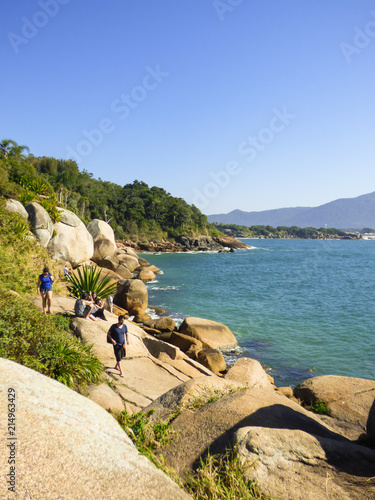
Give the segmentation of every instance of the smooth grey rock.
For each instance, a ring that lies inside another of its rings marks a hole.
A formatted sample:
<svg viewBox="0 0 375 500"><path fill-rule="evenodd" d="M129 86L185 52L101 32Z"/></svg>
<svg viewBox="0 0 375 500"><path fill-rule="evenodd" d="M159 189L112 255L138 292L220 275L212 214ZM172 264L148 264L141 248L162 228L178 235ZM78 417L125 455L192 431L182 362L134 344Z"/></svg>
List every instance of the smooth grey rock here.
<svg viewBox="0 0 375 500"><path fill-rule="evenodd" d="M40 243L43 247L47 247L53 233L53 224L51 219L49 215L45 209L39 204L34 201L26 206L26 210L28 213L28 219L31 226L33 234L36 236Z"/></svg>
<svg viewBox="0 0 375 500"><path fill-rule="evenodd" d="M93 238L94 244L94 251L93 260L99 262L106 257L112 257L116 255L116 249L117 249L113 230L110 225L102 220L96 219L92 219L87 226L87 229Z"/></svg>
<svg viewBox="0 0 375 500"><path fill-rule="evenodd" d="M98 405L61 384L38 373L8 360L0 359L0 383L2 424L5 428L5 417L8 413L7 408L7 396L9 389L14 389L16 397L16 493L13 498L20 499L51 500L113 499L117 498L165 500L190 498L168 477L137 451L130 439L111 415ZM4 477L0 484L0 498L11 498L5 474L9 469L9 465L4 462ZM4 444L5 430L2 434Z"/></svg>
<svg viewBox="0 0 375 500"><path fill-rule="evenodd" d="M9 199L6 201L5 208L6 210L13 213L18 213L24 220L28 220L29 215L22 203L17 200Z"/></svg>
<svg viewBox="0 0 375 500"><path fill-rule="evenodd" d="M58 222L54 224L53 228L56 235L49 241L47 248L51 254L52 258L57 261L68 261L75 267L91 259L94 251L94 246L91 234L88 232L84 223L81 220L78 226L68 225L62 222Z"/></svg>

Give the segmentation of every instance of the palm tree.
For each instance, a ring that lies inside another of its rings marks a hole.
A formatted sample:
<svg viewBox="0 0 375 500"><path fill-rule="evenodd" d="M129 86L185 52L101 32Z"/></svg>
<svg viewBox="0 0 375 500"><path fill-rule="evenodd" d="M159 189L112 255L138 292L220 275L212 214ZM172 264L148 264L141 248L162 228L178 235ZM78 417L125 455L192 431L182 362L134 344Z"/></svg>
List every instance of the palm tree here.
<svg viewBox="0 0 375 500"><path fill-rule="evenodd" d="M8 157L8 155L16 157L16 158L25 159L26 156L22 153L26 150L28 153L30 149L26 146L22 145L18 145L15 141L8 139L3 139L0 143L0 155L6 158Z"/></svg>

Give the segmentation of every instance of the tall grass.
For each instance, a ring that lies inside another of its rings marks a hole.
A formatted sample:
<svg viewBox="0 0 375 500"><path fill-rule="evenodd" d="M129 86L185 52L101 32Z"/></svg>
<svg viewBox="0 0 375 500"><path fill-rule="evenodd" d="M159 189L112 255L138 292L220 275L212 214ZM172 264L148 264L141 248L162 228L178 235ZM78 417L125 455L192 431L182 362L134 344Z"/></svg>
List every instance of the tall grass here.
<svg viewBox="0 0 375 500"><path fill-rule="evenodd" d="M214 455L209 454L200 460L200 466L187 475L187 479L183 480L172 467L167 464L162 455L162 447L172 441L175 433L170 425L177 413L172 416L169 422L163 422L152 420L152 411L145 414L139 413L132 415L124 411L116 417L121 426L132 440L139 451L145 455L174 480L195 500L271 500L269 496L262 494L256 482L245 477L243 465L236 449L229 450L225 453Z"/></svg>
<svg viewBox="0 0 375 500"><path fill-rule="evenodd" d="M97 382L102 372L102 365L92 351L92 347L73 337L69 331L70 318L63 315L43 315L26 299L36 295L38 277L44 266L48 266L53 274L57 277L57 271L46 250L36 241L29 238L27 224L20 221L20 217L3 209L3 200L0 200L0 301L2 305L0 309L0 357L7 358L26 366L57 380L71 388L81 391L85 385ZM54 292L65 291L64 287L54 282Z"/></svg>
<svg viewBox="0 0 375 500"><path fill-rule="evenodd" d="M102 372L102 365L93 352L92 347L75 338L59 325L54 316L44 315L38 311L26 300L6 291L1 285L0 290L0 301L3 305L0 309L0 357L9 359L28 367L57 380L71 388L81 390L85 385L98 382Z"/></svg>
<svg viewBox="0 0 375 500"><path fill-rule="evenodd" d="M38 277L45 266L49 267L50 271L53 275L57 275L57 269L55 264L51 259L46 249L44 249L27 230L28 224L16 214L11 213L3 209L4 200L0 200L0 282L4 285L6 289L13 290L23 295L29 296L36 293ZM62 293L64 288L55 283L54 290Z"/></svg>

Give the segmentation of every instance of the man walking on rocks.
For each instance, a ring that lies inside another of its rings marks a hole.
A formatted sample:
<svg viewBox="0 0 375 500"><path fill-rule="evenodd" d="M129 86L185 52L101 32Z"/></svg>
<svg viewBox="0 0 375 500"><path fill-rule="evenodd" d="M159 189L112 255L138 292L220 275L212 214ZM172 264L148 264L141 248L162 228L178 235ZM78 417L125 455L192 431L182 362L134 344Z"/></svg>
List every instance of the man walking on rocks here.
<svg viewBox="0 0 375 500"><path fill-rule="evenodd" d="M118 323L112 325L109 330L107 335L107 339L108 343L112 343L114 347L114 351L116 362L115 369L119 370L121 379L124 377L122 370L121 363L121 359L126 356L126 345L129 345L129 342L127 326L125 324L125 318L122 314L118 318ZM126 344L125 343L125 336L126 338Z"/></svg>

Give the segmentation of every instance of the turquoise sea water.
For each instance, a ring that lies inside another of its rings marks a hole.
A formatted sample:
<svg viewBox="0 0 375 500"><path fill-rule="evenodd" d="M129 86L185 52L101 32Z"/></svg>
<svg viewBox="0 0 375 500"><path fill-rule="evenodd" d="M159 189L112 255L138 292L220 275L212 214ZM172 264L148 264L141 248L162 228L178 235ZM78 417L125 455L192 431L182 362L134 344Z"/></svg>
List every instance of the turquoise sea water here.
<svg viewBox="0 0 375 500"><path fill-rule="evenodd" d="M253 357L269 367L277 385L294 385L311 376L329 374L375 379L375 275L374 271L375 253L375 240L243 240L255 249L238 250L234 253L190 253L145 255L148 261L162 269L164 274L157 276L157 281L148 284L149 304L164 307L171 316L180 321L187 316L196 316L225 323L236 336L240 347L234 352L224 352L229 365L239 356Z"/></svg>

